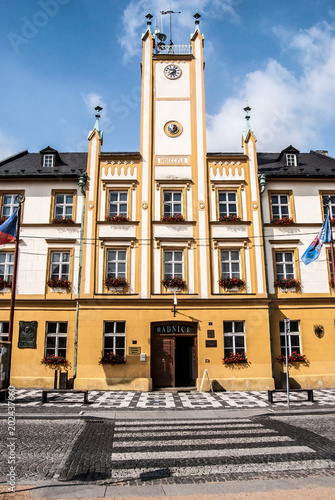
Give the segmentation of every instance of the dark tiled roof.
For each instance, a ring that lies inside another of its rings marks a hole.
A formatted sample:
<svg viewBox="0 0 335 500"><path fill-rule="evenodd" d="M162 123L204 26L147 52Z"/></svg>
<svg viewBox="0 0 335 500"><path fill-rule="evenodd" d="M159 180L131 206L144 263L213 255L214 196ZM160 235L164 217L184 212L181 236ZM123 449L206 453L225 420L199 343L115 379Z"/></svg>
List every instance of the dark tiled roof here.
<svg viewBox="0 0 335 500"><path fill-rule="evenodd" d="M298 160L297 166L287 166L285 163L285 156L278 153L257 153L259 172L264 174L268 177L335 177L335 159L324 154L313 151L309 153L301 153L297 154Z"/></svg>
<svg viewBox="0 0 335 500"><path fill-rule="evenodd" d="M57 153L54 167L42 167L42 153L28 153L28 151L23 151L18 154L5 159L0 162L0 178L15 178L19 176L28 177L37 177L41 178L58 177L76 178L82 173L86 171L87 165L87 153L80 153L76 152L70 153Z"/></svg>

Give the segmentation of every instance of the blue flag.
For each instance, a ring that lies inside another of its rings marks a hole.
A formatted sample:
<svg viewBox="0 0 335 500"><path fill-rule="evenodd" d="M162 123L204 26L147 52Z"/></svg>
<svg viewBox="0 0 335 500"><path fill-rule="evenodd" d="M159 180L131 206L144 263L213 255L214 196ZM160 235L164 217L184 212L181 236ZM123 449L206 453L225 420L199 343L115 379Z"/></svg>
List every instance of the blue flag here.
<svg viewBox="0 0 335 500"><path fill-rule="evenodd" d="M0 245L4 245L5 244L14 241L16 237L17 215L18 217L18 215L16 210L13 214L0 225Z"/></svg>
<svg viewBox="0 0 335 500"><path fill-rule="evenodd" d="M308 247L302 256L301 259L304 264L307 265L314 261L319 257L322 247L325 242L331 242L332 239L330 222L329 213L327 213L320 232L314 239Z"/></svg>

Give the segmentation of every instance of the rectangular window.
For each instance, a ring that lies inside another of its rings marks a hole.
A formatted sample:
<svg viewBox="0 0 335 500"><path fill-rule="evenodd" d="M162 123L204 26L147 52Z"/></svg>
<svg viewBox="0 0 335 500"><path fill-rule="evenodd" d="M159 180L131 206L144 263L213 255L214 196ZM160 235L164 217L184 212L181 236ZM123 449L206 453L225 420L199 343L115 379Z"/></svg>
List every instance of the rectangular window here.
<svg viewBox="0 0 335 500"><path fill-rule="evenodd" d="M54 155L47 155L47 154L43 156L43 167L53 167L54 163Z"/></svg>
<svg viewBox="0 0 335 500"><path fill-rule="evenodd" d="M296 154L292 154L292 153L290 154L286 154L286 165L289 166L296 166L297 164L297 158Z"/></svg>
<svg viewBox="0 0 335 500"><path fill-rule="evenodd" d="M14 256L14 252L0 252L0 278L5 281L8 281L12 279L13 272Z"/></svg>
<svg viewBox="0 0 335 500"><path fill-rule="evenodd" d="M62 356L66 358L67 350L67 330L68 326L67 322L46 322L46 336L45 355L49 355Z"/></svg>
<svg viewBox="0 0 335 500"><path fill-rule="evenodd" d="M236 215L236 217L238 213L237 206L237 192L231 191L219 191L218 194L219 216L219 218L229 215Z"/></svg>
<svg viewBox="0 0 335 500"><path fill-rule="evenodd" d="M163 216L166 217L179 215L183 215L182 208L182 191L163 191Z"/></svg>
<svg viewBox="0 0 335 500"><path fill-rule="evenodd" d="M113 278L127 278L127 250L107 250L107 270L106 277Z"/></svg>
<svg viewBox="0 0 335 500"><path fill-rule="evenodd" d="M4 194L2 198L2 207L1 214L2 220L4 220L10 217L18 208L19 204L17 200L18 193L13 193L9 194Z"/></svg>
<svg viewBox="0 0 335 500"><path fill-rule="evenodd" d="M293 278L295 278L294 265L294 252L275 252L276 270L276 279L279 280Z"/></svg>
<svg viewBox="0 0 335 500"><path fill-rule="evenodd" d="M126 322L122 321L105 321L104 324L103 352L104 357L108 353L112 352L116 355L123 356L125 357L126 353Z"/></svg>
<svg viewBox="0 0 335 500"><path fill-rule="evenodd" d="M294 351L301 355L300 336L300 328L299 321L291 320L290 323L290 332L288 335L288 354L291 355ZM284 321L280 321L280 335L281 355L285 355L285 334Z"/></svg>
<svg viewBox="0 0 335 500"><path fill-rule="evenodd" d="M221 250L221 278L241 278L240 263L240 250Z"/></svg>
<svg viewBox="0 0 335 500"><path fill-rule="evenodd" d="M230 353L237 354L242 354L246 352L245 345L245 330L244 321L223 321L224 339L224 357L229 356Z"/></svg>
<svg viewBox="0 0 335 500"><path fill-rule="evenodd" d="M109 191L109 195L108 216L111 217L121 215L128 216L128 191Z"/></svg>
<svg viewBox="0 0 335 500"><path fill-rule="evenodd" d="M8 341L9 329L9 322L7 321L3 321L1 322L0 323L0 341Z"/></svg>
<svg viewBox="0 0 335 500"><path fill-rule="evenodd" d="M271 201L272 217L273 219L284 218L290 218L290 214L289 195L287 194L272 194L271 197Z"/></svg>
<svg viewBox="0 0 335 500"><path fill-rule="evenodd" d="M329 212L330 219L335 218L335 195L324 195L322 196L324 212L326 215L328 207L329 205L330 210L330 214ZM330 201L330 205L329 203Z"/></svg>
<svg viewBox="0 0 335 500"><path fill-rule="evenodd" d="M183 278L183 251L172 251L168 250L164 252L164 279L171 277L176 277Z"/></svg>
<svg viewBox="0 0 335 500"><path fill-rule="evenodd" d="M73 194L59 193L55 195L55 199L54 218L57 219L65 218L66 219L72 219L73 211Z"/></svg>
<svg viewBox="0 0 335 500"><path fill-rule="evenodd" d="M58 252L54 251L51 254L50 278L51 279L62 279L69 280L70 268L70 252L66 252L62 251Z"/></svg>

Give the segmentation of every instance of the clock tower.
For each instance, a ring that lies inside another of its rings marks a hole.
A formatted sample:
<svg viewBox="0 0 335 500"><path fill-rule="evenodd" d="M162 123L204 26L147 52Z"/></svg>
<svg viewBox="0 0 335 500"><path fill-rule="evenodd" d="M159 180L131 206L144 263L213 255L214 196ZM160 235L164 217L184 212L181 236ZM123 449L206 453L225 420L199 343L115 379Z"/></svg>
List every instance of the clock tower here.
<svg viewBox="0 0 335 500"><path fill-rule="evenodd" d="M189 294L194 294L196 289L201 298L208 298L209 288L207 266L200 266L200 262L208 262L208 257L207 191L206 148L204 86L203 37L199 29L199 14L195 15L196 27L189 44L185 45L164 44L161 40L166 36L158 32L151 34L149 13L147 31L143 36L141 136L142 173L141 184L142 210L141 219L141 296L145 298L163 292L160 282L166 273L166 260L170 258L170 251L182 252L183 276L187 282ZM177 225L164 225L164 216L177 213L183 218L182 222ZM172 269L178 269L174 262Z"/></svg>

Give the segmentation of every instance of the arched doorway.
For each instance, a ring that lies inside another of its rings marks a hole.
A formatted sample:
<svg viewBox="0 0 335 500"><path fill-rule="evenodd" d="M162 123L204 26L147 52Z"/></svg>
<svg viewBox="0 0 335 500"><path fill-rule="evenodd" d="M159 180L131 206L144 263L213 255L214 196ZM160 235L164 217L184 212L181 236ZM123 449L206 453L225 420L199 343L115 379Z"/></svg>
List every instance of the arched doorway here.
<svg viewBox="0 0 335 500"><path fill-rule="evenodd" d="M197 374L197 323L187 322L171 322L151 323L151 374L153 382L153 387L194 387Z"/></svg>

